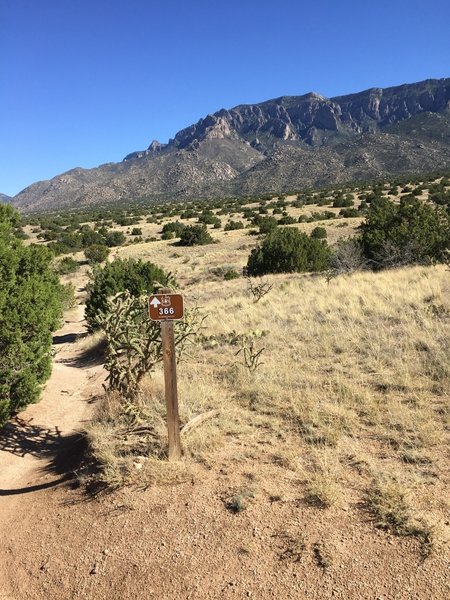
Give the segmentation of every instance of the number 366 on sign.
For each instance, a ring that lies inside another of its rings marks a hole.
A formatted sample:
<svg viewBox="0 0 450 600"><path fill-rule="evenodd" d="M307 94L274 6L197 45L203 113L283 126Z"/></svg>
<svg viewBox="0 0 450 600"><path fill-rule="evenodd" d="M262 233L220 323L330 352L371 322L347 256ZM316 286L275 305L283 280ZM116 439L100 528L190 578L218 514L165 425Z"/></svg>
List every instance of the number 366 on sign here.
<svg viewBox="0 0 450 600"><path fill-rule="evenodd" d="M183 296L180 294L156 294L150 296L148 303L150 319L154 321L179 320L183 318L184 312Z"/></svg>

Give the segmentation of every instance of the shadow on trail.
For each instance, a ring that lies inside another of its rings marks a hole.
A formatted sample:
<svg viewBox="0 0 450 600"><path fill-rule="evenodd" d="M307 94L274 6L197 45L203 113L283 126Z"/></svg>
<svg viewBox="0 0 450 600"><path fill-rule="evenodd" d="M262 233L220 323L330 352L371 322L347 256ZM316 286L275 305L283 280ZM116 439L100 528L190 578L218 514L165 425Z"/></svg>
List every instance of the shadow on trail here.
<svg viewBox="0 0 450 600"><path fill-rule="evenodd" d="M80 465L87 445L85 436L78 432L63 436L58 428L50 429L38 426L17 418L5 426L0 432L0 450L22 457L30 455L49 461L41 472L60 476L57 480L15 489L0 489L0 496L6 496L27 493L49 488L74 478L74 473Z"/></svg>
<svg viewBox="0 0 450 600"><path fill-rule="evenodd" d="M82 332L80 333L70 333L62 335L54 335L52 341L53 345L57 345L67 343L73 343L78 340L85 338L89 335L87 332Z"/></svg>
<svg viewBox="0 0 450 600"><path fill-rule="evenodd" d="M100 365L104 363L106 346L106 342L104 339L100 339L95 342L93 346L87 348L77 355L73 357L60 359L56 358L56 362L77 368L88 368Z"/></svg>

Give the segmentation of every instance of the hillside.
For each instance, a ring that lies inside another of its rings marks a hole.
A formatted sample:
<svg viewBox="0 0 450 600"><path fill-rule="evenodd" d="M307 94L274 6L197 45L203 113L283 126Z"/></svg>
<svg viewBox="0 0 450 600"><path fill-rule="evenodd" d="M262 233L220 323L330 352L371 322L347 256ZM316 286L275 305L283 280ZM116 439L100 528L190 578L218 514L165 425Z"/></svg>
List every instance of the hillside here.
<svg viewBox="0 0 450 600"><path fill-rule="evenodd" d="M375 88L355 94L328 99L315 93L283 97L253 105L242 105L229 110L222 109L179 132L166 145L153 140L147 150L132 152L120 163L111 163L89 170L77 168L49 180L32 184L13 198L14 205L23 211L38 211L135 201L151 202L260 193L269 190L277 192L331 183L446 169L450 166L449 140L450 136L450 79L439 79L383 89Z"/></svg>

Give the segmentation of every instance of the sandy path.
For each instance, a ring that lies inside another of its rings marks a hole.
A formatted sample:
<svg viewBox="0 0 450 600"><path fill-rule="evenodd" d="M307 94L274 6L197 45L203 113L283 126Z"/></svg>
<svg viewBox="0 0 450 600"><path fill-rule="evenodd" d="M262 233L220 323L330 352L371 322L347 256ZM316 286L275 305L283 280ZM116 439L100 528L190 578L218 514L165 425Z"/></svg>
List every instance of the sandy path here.
<svg viewBox="0 0 450 600"><path fill-rule="evenodd" d="M79 305L66 315L63 327L55 333L54 344L55 355L53 371L38 404L29 406L0 433L0 539L6 539L20 518L24 497L34 495L29 493L53 487L63 480L58 471L57 461L65 449L69 453L77 437L76 432L83 428L83 424L92 414L93 404L88 401L100 390L104 375L101 365L93 364L84 359L83 334L85 330L83 317L84 305ZM4 556L0 558L0 581L5 583L7 579L8 565L3 564ZM8 598L8 592L3 586L0 590L0 598Z"/></svg>

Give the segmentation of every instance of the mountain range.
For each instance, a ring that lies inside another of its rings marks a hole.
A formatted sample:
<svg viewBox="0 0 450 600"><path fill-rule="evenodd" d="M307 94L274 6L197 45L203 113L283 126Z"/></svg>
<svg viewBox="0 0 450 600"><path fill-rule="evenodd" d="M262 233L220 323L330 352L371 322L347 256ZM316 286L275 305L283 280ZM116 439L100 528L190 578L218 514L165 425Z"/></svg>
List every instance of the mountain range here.
<svg viewBox="0 0 450 600"><path fill-rule="evenodd" d="M301 188L415 173L450 169L450 78L429 80L387 88L375 88L349 95L327 98L315 93L298 96L284 96L257 104L240 105L229 110L221 109L179 132L167 143L152 142L146 150L131 152L119 163L108 163L93 169L76 168L48 180L35 183L23 190L11 200L22 211L39 211L130 202L151 202L227 196L239 196L270 192L277 193Z"/></svg>
<svg viewBox="0 0 450 600"><path fill-rule="evenodd" d="M5 203L10 203L12 199L11 197L5 194L1 193L0 194L0 202Z"/></svg>

